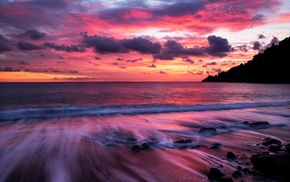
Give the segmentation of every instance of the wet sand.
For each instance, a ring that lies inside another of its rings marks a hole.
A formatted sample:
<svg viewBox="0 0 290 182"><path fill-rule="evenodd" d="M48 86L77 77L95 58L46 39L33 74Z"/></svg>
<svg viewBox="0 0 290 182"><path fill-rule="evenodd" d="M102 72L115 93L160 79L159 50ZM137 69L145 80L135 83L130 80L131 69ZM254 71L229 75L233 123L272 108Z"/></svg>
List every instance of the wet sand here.
<svg viewBox="0 0 290 182"><path fill-rule="evenodd" d="M49 181L57 182L100 181L209 181L208 176L211 167L217 168L224 173L226 178L230 178L234 181L270 181L272 180L258 173L250 174L242 173L242 177L236 178L232 177L232 173L240 166L254 172L253 165L250 160L251 156L258 153L268 151L267 147L261 145L264 138L270 137L278 139L284 144L290 143L290 127L286 124L273 124L269 127L261 129L251 128L245 128L223 133L224 125L218 129L222 132L210 135L192 135L184 124L176 126L172 123L159 123L160 127L166 125L167 130L148 130L148 122L138 123L132 119L144 120L143 116L121 117L125 122L114 125L104 121L116 122L114 117L101 119L79 118L74 118L69 121L66 119L22 121L10 123L2 123L0 127L0 182L9 181ZM148 142L151 146L138 152L133 151L132 146ZM226 157L228 151L233 152L238 157L232 161ZM177 120L183 118L179 115L170 115ZM183 139L191 139L187 142L173 143ZM151 117L151 122L158 119ZM200 126L190 125L194 128Z"/></svg>

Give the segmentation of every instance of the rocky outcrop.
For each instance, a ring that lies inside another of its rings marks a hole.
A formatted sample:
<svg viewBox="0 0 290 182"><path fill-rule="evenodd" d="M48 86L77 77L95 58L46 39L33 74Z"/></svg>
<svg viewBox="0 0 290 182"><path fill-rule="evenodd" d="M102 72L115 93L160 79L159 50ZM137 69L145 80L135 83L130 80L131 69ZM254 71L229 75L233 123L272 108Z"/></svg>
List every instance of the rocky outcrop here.
<svg viewBox="0 0 290 182"><path fill-rule="evenodd" d="M222 72L217 75L213 76L209 76L201 82L237 82L260 83L290 83L290 74L289 70L290 64L290 37L283 39L278 45L272 45L272 47L265 49L264 53L260 53L254 56L253 59L244 64L240 64L240 65L232 68L226 72Z"/></svg>

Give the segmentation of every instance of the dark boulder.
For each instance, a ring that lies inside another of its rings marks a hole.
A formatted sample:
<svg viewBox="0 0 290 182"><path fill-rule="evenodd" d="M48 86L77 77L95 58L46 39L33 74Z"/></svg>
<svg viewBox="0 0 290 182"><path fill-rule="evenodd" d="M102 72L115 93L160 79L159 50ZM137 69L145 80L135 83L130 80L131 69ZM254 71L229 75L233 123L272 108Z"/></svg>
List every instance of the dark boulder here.
<svg viewBox="0 0 290 182"><path fill-rule="evenodd" d="M140 146L142 150L149 149L150 147L151 146L147 143L142 143L144 144L140 144L142 145Z"/></svg>
<svg viewBox="0 0 290 182"><path fill-rule="evenodd" d="M237 178L238 178L242 177L242 173L239 171L235 171L232 173L232 177Z"/></svg>
<svg viewBox="0 0 290 182"><path fill-rule="evenodd" d="M268 146L272 144L276 144L281 145L281 141L278 140L273 138L268 137L264 139L263 140L262 144L266 146Z"/></svg>
<svg viewBox="0 0 290 182"><path fill-rule="evenodd" d="M242 170L244 174L251 174L252 172L252 170L251 172L249 168L243 168Z"/></svg>
<svg viewBox="0 0 290 182"><path fill-rule="evenodd" d="M192 142L192 140L190 139L182 139L180 140L174 141L174 144L187 144Z"/></svg>
<svg viewBox="0 0 290 182"><path fill-rule="evenodd" d="M180 139L182 140L178 140L173 142L174 146L175 147L181 149L187 149L192 147L192 140L190 139Z"/></svg>
<svg viewBox="0 0 290 182"><path fill-rule="evenodd" d="M290 172L289 174L290 168L290 154L283 152L284 153L270 154L258 154L254 155L251 157L251 161L253 164L255 169L267 175L275 176L280 178L290 180Z"/></svg>
<svg viewBox="0 0 290 182"><path fill-rule="evenodd" d="M270 124L266 121L260 121L252 123L251 123L248 125L252 128L259 129L263 129L271 127L270 126Z"/></svg>
<svg viewBox="0 0 290 182"><path fill-rule="evenodd" d="M141 149L140 145L134 145L133 147L132 145L132 149L134 152L138 152L142 150Z"/></svg>
<svg viewBox="0 0 290 182"><path fill-rule="evenodd" d="M225 156L229 159L236 159L238 157L232 152L227 152L227 156Z"/></svg>
<svg viewBox="0 0 290 182"><path fill-rule="evenodd" d="M215 168L211 168L209 174L208 173L208 178L211 179L218 180L224 176L224 175L219 169Z"/></svg>
<svg viewBox="0 0 290 182"><path fill-rule="evenodd" d="M283 146L276 144L271 144L271 146L270 144L268 148L270 152L274 152L281 151L281 147Z"/></svg>

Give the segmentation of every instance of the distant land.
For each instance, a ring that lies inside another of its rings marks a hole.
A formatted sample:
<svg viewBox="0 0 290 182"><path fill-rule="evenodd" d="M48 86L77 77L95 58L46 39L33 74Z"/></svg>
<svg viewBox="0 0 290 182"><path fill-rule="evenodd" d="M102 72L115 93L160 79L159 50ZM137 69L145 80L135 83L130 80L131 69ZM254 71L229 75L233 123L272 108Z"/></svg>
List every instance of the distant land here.
<svg viewBox="0 0 290 182"><path fill-rule="evenodd" d="M278 44L274 45L274 44L270 47L266 49L263 53L260 53L254 56L253 59L244 64L240 64L239 66L236 66L225 72L222 72L217 75L213 76L209 76L201 82L235 82L258 83L290 83L290 37L287 37Z"/></svg>

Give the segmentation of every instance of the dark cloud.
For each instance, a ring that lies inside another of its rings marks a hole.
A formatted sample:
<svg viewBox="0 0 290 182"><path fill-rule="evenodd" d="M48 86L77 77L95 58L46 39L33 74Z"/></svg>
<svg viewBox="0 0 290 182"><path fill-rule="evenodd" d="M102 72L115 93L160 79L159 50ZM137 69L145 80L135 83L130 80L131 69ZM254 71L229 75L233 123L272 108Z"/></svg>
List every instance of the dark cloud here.
<svg viewBox="0 0 290 182"><path fill-rule="evenodd" d="M76 74L80 73L76 70L62 70L51 68L50 69L49 67L48 72L55 73L61 73L72 74Z"/></svg>
<svg viewBox="0 0 290 182"><path fill-rule="evenodd" d="M96 80L96 78L90 77L57 77L53 78L53 80Z"/></svg>
<svg viewBox="0 0 290 182"><path fill-rule="evenodd" d="M50 28L59 26L59 23L65 23L65 19L69 16L67 12L68 3L65 2L65 0L34 0L25 1L7 0L0 0L0 27L4 27L11 30L20 29L24 30L27 29L33 29L40 26L50 27Z"/></svg>
<svg viewBox="0 0 290 182"><path fill-rule="evenodd" d="M204 53L204 48L185 48L179 43L174 40L168 40L164 45L164 47L159 54L156 54L152 56L156 59L165 60L172 60L176 57L183 57L189 55L202 56Z"/></svg>
<svg viewBox="0 0 290 182"><path fill-rule="evenodd" d="M160 43L153 43L150 41L146 39L139 37L137 38L129 39L125 39L121 41L125 48L135 51L136 51L142 54L154 54L159 53L162 47L161 47Z"/></svg>
<svg viewBox="0 0 290 182"><path fill-rule="evenodd" d="M258 50L262 47L261 46L260 42L256 41L254 42L253 43L253 48L254 50Z"/></svg>
<svg viewBox="0 0 290 182"><path fill-rule="evenodd" d="M127 60L124 62L133 62L131 63L137 62L143 59L141 58L137 59Z"/></svg>
<svg viewBox="0 0 290 182"><path fill-rule="evenodd" d="M227 56L227 53L231 51L232 51L232 49L227 40L227 39L218 36L212 35L207 38L209 43L209 47L206 48L206 52L211 55L214 56L223 57Z"/></svg>
<svg viewBox="0 0 290 182"><path fill-rule="evenodd" d="M85 52L85 48L83 46L79 45L67 45L61 44L63 45L58 45L53 43L47 42L46 42L42 45L47 48L51 48L57 51L73 52Z"/></svg>
<svg viewBox="0 0 290 182"><path fill-rule="evenodd" d="M182 16L188 14L194 15L195 14L200 10L204 9L204 5L202 1L188 1L186 2L182 1L178 1L172 4L161 5L157 8L150 12L156 16L166 16L177 17Z"/></svg>
<svg viewBox="0 0 290 182"><path fill-rule="evenodd" d="M183 58L189 56L204 56L208 54L214 56L220 57L224 57L227 56L227 53L233 51L234 49L230 46L228 41L224 38L213 35L212 35L208 37L209 46L204 47L204 46L199 47L187 48L183 47L180 43L174 40L169 40L164 44L164 48L161 50L159 54L152 55L155 59L166 60L172 60L176 57L181 57ZM189 60L188 60L187 62L193 62Z"/></svg>
<svg viewBox="0 0 290 182"><path fill-rule="evenodd" d="M113 63L111 64L113 65L117 65L119 64L115 62Z"/></svg>
<svg viewBox="0 0 290 182"><path fill-rule="evenodd" d="M203 75L204 72L202 71L192 72L194 71L188 71L189 74L198 75Z"/></svg>
<svg viewBox="0 0 290 182"><path fill-rule="evenodd" d="M37 40L45 37L47 35L44 33L40 32L36 30L28 30L23 33L24 34L16 35L16 36L20 38L28 38L33 40Z"/></svg>
<svg viewBox="0 0 290 182"><path fill-rule="evenodd" d="M272 46L274 44L278 44L280 42L277 37L273 37L271 41L268 46Z"/></svg>
<svg viewBox="0 0 290 182"><path fill-rule="evenodd" d="M102 54L109 53L126 53L130 51L127 48L123 47L120 41L115 39L111 37L102 37L97 35L91 36L87 36L87 34L84 34L82 43L84 43L86 47L90 47L94 48L94 51Z"/></svg>
<svg viewBox="0 0 290 182"><path fill-rule="evenodd" d="M257 14L252 17L253 21L253 22L265 20L263 19L265 18L264 15L260 14Z"/></svg>
<svg viewBox="0 0 290 182"><path fill-rule="evenodd" d="M220 73L223 71L219 68L213 68L212 70L215 72Z"/></svg>
<svg viewBox="0 0 290 182"><path fill-rule="evenodd" d="M65 59L61 56L57 57L60 59Z"/></svg>
<svg viewBox="0 0 290 182"><path fill-rule="evenodd" d="M215 62L209 62L211 63L207 63L201 67L213 66L218 64Z"/></svg>
<svg viewBox="0 0 290 182"><path fill-rule="evenodd" d="M29 51L32 50L39 50L44 49L43 47L35 44L22 41L18 42L17 45L18 49L23 50Z"/></svg>
<svg viewBox="0 0 290 182"><path fill-rule="evenodd" d="M95 60L102 60L102 58L100 57L95 57Z"/></svg>
<svg viewBox="0 0 290 182"><path fill-rule="evenodd" d="M259 34L258 37L258 39L262 39L266 38L263 34Z"/></svg>
<svg viewBox="0 0 290 182"><path fill-rule="evenodd" d="M189 62L187 63L193 64L195 62L193 60L187 57L183 58L184 63L185 62Z"/></svg>
<svg viewBox="0 0 290 182"><path fill-rule="evenodd" d="M249 49L252 49L250 48L246 45L238 45L240 46L236 46L235 49L245 52L248 52Z"/></svg>
<svg viewBox="0 0 290 182"><path fill-rule="evenodd" d="M152 64L147 67L151 68L155 68L157 67L153 64Z"/></svg>
<svg viewBox="0 0 290 182"><path fill-rule="evenodd" d="M12 49L9 45L9 43L7 42L9 42L7 38L6 38L0 34L0 52L9 51L13 50Z"/></svg>
<svg viewBox="0 0 290 182"><path fill-rule="evenodd" d="M97 35L91 36L89 36L85 33L83 33L83 39L82 43L87 47L93 47L95 52L102 53L100 54L109 53L127 53L130 51L136 51L142 54L154 54L159 53L162 47L159 43L154 43L149 40L140 37L131 39L116 39L112 37L102 37Z"/></svg>
<svg viewBox="0 0 290 182"><path fill-rule="evenodd" d="M163 74L169 74L167 72L161 71L158 73Z"/></svg>
<svg viewBox="0 0 290 182"><path fill-rule="evenodd" d="M117 58L118 61L124 61L124 59L122 58Z"/></svg>
<svg viewBox="0 0 290 182"><path fill-rule="evenodd" d="M30 64L26 61L20 61L19 64L24 65L28 65Z"/></svg>
<svg viewBox="0 0 290 182"><path fill-rule="evenodd" d="M0 71L5 72L19 72L22 70L11 68L13 67L3 67L5 68L0 68Z"/></svg>

